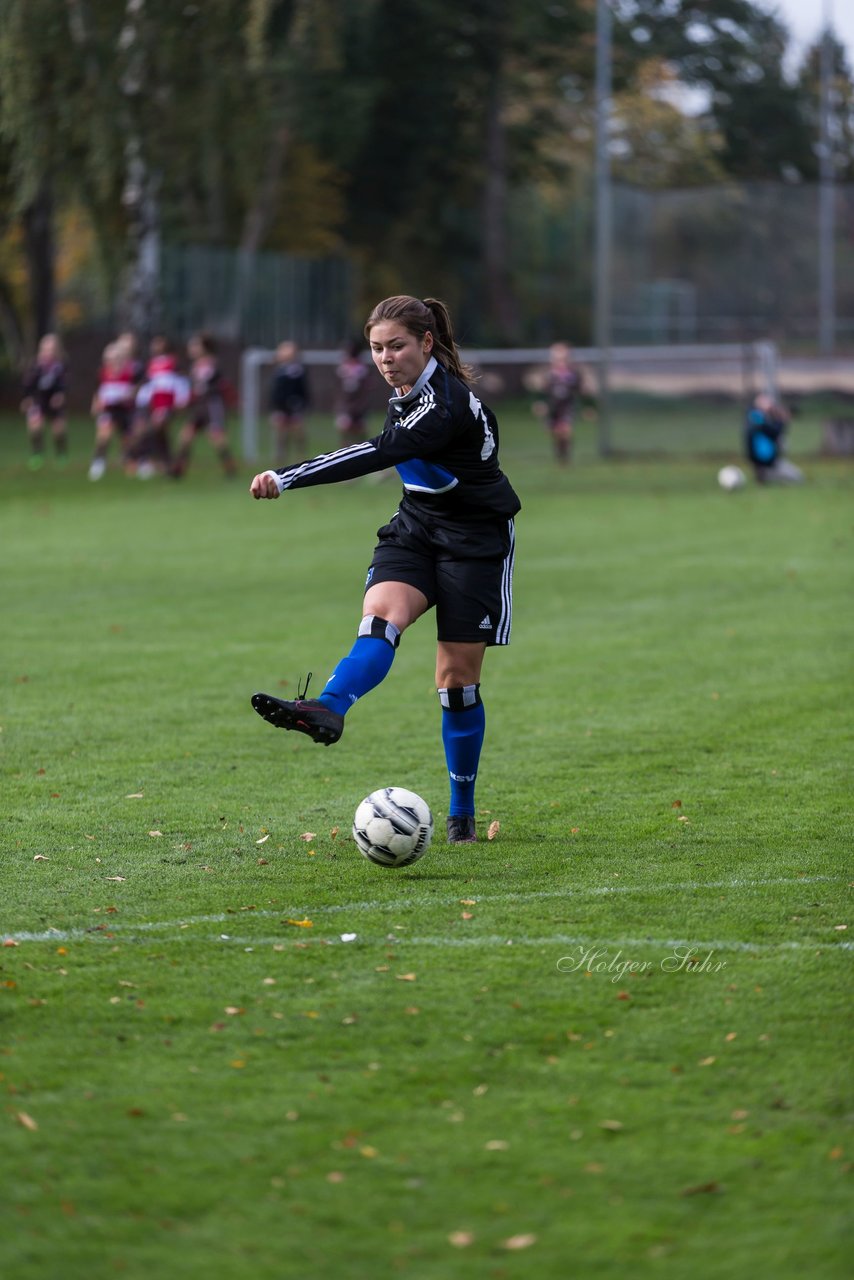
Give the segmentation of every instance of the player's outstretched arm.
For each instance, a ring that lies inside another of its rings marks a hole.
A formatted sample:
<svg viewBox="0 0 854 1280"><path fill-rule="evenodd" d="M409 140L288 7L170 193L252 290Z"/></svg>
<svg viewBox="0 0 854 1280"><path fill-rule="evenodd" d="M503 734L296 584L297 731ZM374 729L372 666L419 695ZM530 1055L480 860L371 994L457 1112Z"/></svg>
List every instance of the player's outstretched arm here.
<svg viewBox="0 0 854 1280"><path fill-rule="evenodd" d="M269 470L255 475L250 485L250 493L256 500L265 499L275 499L279 497L281 491L278 479L274 473Z"/></svg>

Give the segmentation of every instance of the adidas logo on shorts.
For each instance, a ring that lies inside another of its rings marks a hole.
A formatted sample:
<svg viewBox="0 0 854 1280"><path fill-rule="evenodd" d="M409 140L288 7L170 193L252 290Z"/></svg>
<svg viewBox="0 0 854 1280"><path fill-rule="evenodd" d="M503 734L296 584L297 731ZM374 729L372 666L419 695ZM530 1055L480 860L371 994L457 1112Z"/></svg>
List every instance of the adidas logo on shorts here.
<svg viewBox="0 0 854 1280"><path fill-rule="evenodd" d="M490 616L487 614L483 619L479 625L479 629L491 629L492 627Z"/></svg>

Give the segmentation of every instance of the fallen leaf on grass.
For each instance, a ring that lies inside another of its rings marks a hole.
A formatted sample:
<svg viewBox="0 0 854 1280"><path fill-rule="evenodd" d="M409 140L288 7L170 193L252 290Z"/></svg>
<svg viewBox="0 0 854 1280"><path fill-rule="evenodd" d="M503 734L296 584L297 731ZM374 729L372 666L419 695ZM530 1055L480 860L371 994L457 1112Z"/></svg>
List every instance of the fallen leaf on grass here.
<svg viewBox="0 0 854 1280"><path fill-rule="evenodd" d="M139 792L137 793L132 793L128 794L125 798L143 798L145 793Z"/></svg>
<svg viewBox="0 0 854 1280"><path fill-rule="evenodd" d="M616 1120L607 1119L600 1122L599 1127L610 1132L618 1132L624 1128L623 1123Z"/></svg>
<svg viewBox="0 0 854 1280"><path fill-rule="evenodd" d="M16 947L20 944L15 940L10 938L4 939L2 946L7 947Z"/></svg>
<svg viewBox="0 0 854 1280"><path fill-rule="evenodd" d="M478 904L476 899L467 898L459 900L461 905L469 906Z"/></svg>
<svg viewBox="0 0 854 1280"><path fill-rule="evenodd" d="M125 882L126 877L120 876L110 876L105 879L110 882Z"/></svg>
<svg viewBox="0 0 854 1280"><path fill-rule="evenodd" d="M500 830L500 822L497 820L493 820L490 824L487 831L487 837L488 841L494 840Z"/></svg>
<svg viewBox="0 0 854 1280"><path fill-rule="evenodd" d="M262 866L269 865L269 860L262 858L257 858L257 865Z"/></svg>
<svg viewBox="0 0 854 1280"><path fill-rule="evenodd" d="M710 1056L703 1059L699 1060L698 1065L701 1066L706 1066L714 1064L716 1060L715 1056Z"/></svg>
<svg viewBox="0 0 854 1280"><path fill-rule="evenodd" d="M37 1122L27 1113L23 1112L16 1113L16 1121L23 1127L30 1131L37 1131L39 1127Z"/></svg>
<svg viewBox="0 0 854 1280"><path fill-rule="evenodd" d="M330 838L334 840L337 836L339 832L339 826L334 826L330 831Z"/></svg>
<svg viewBox="0 0 854 1280"><path fill-rule="evenodd" d="M501 1247L508 1250L519 1250L527 1248L535 1244L537 1240L537 1236L532 1233L525 1233L512 1236L501 1242Z"/></svg>
<svg viewBox="0 0 854 1280"><path fill-rule="evenodd" d="M684 1188L680 1193L681 1196L691 1196L699 1194L715 1194L723 1190L718 1182L714 1181L713 1181Z"/></svg>
<svg viewBox="0 0 854 1280"><path fill-rule="evenodd" d="M473 913L467 911L461 912L461 918L464 920L471 920L473 917Z"/></svg>
<svg viewBox="0 0 854 1280"><path fill-rule="evenodd" d="M149 837L156 838L162 837L163 835L162 831L158 830L150 830L148 833Z"/></svg>
<svg viewBox="0 0 854 1280"><path fill-rule="evenodd" d="M309 928L313 927L313 923L310 919L306 918L299 920L291 918L288 918L283 922L292 926L304 928Z"/></svg>
<svg viewBox="0 0 854 1280"><path fill-rule="evenodd" d="M507 1150L509 1147L509 1143L505 1140L490 1140L485 1143L484 1150Z"/></svg>
<svg viewBox="0 0 854 1280"><path fill-rule="evenodd" d="M47 855L38 854L33 857L33 861L36 862L41 861L45 861L49 860Z"/></svg>
<svg viewBox="0 0 854 1280"><path fill-rule="evenodd" d="M307 842L309 842L315 839L315 833L309 832L305 832L300 835L299 838Z"/></svg>
<svg viewBox="0 0 854 1280"><path fill-rule="evenodd" d="M457 1248L463 1248L467 1247L473 1243L475 1238L473 1233L465 1231L454 1231L447 1236L448 1243Z"/></svg>
<svg viewBox="0 0 854 1280"><path fill-rule="evenodd" d="M243 1007L233 1006L229 1006L224 1009L225 1013L230 1016L235 1016L244 1014L245 1010Z"/></svg>
<svg viewBox="0 0 854 1280"><path fill-rule="evenodd" d="M416 981L416 973L408 973L406 974L396 975L397 980L412 982Z"/></svg>

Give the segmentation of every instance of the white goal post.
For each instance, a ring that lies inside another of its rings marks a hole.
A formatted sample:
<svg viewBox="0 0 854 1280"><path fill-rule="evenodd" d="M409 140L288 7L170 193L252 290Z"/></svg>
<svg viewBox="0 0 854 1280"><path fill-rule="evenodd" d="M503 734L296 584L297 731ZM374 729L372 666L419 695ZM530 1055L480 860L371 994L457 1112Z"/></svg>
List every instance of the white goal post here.
<svg viewBox="0 0 854 1280"><path fill-rule="evenodd" d="M649 346L614 346L605 354L608 380L612 390L633 389L679 395L722 390L736 395L761 391L776 397L779 377L779 351L771 340L744 343ZM251 346L241 356L240 390L242 455L246 461L256 462L260 454L261 421L266 421L267 382L276 357L274 350ZM479 368L500 371L503 365L541 367L549 362L549 347L462 349L463 360ZM302 350L300 358L306 366L337 366L342 358L340 350ZM603 363L603 353L595 347L573 347L573 358L579 365L599 370Z"/></svg>

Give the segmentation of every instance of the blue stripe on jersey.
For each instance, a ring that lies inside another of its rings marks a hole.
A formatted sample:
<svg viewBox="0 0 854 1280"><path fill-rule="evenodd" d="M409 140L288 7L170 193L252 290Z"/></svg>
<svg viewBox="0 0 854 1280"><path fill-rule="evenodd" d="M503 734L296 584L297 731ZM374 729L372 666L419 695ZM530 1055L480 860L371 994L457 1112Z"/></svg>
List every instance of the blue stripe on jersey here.
<svg viewBox="0 0 854 1280"><path fill-rule="evenodd" d="M445 468L437 464L420 459L414 459L398 464L396 468L406 489L411 491L437 494L447 492L459 483L457 478Z"/></svg>

